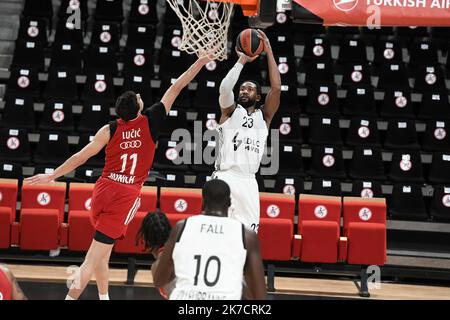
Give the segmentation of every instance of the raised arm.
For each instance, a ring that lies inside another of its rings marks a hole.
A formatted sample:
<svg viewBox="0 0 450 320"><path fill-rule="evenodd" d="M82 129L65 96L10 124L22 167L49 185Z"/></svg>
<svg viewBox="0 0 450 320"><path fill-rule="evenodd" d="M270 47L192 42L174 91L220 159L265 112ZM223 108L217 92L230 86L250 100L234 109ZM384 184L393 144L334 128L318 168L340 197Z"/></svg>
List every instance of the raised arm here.
<svg viewBox="0 0 450 320"><path fill-rule="evenodd" d="M249 57L242 53L236 50L239 57L236 63L221 82L219 90L219 104L221 108L221 114L220 125L224 122L230 117L234 110L236 106L233 90L239 78L241 72L245 64L248 62L254 61L258 56L253 57Z"/></svg>
<svg viewBox="0 0 450 320"><path fill-rule="evenodd" d="M68 159L51 174L40 174L24 179L29 184L34 184L47 183L52 181L74 170L86 162L90 158L95 155L98 154L109 141L110 137L110 130L109 125L105 125L98 131L92 141L88 144L81 150L72 156Z"/></svg>
<svg viewBox="0 0 450 320"><path fill-rule="evenodd" d="M273 52L268 38L262 30L258 30L259 37L264 43L264 51L266 52L268 64L268 71L270 82L270 89L266 97L264 106L263 110L264 116L268 126L270 126L271 121L278 110L280 104L281 86L281 79L277 64L275 60Z"/></svg>
<svg viewBox="0 0 450 320"><path fill-rule="evenodd" d="M258 238L255 232L254 232L246 228L245 233L245 238L247 250L247 255L246 262L244 270L244 274L246 282L245 296L249 299L263 300L267 298L266 284L265 282L263 265L260 253L260 247Z"/></svg>
<svg viewBox="0 0 450 320"><path fill-rule="evenodd" d="M180 93L196 76L202 68L205 65L212 59L207 56L199 58L180 76L177 79L167 90L161 100L164 105L166 109L166 113L168 114L174 102Z"/></svg>

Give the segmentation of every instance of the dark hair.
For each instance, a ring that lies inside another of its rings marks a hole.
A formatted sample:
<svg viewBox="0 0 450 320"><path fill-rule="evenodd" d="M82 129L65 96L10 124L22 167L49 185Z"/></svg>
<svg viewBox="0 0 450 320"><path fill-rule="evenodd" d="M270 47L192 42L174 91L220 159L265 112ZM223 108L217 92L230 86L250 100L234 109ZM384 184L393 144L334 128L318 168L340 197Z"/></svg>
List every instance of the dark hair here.
<svg viewBox="0 0 450 320"><path fill-rule="evenodd" d="M139 242L143 242L146 251L150 251L164 246L169 237L171 231L171 227L169 222L165 214L158 210L154 212L149 212L143 220L140 228L137 234L136 239L136 246Z"/></svg>
<svg viewBox="0 0 450 320"><path fill-rule="evenodd" d="M205 183L202 190L203 203L204 207L209 209L216 210L226 210L231 204L230 192L230 188L227 183L222 180L218 179L213 179Z"/></svg>
<svg viewBox="0 0 450 320"><path fill-rule="evenodd" d="M245 82L249 82L255 84L256 88L256 91L257 95L261 95L262 94L261 85L260 86L259 82L252 80L245 80L244 82L243 80L239 86L239 89Z"/></svg>
<svg viewBox="0 0 450 320"><path fill-rule="evenodd" d="M128 121L133 119L137 116L139 109L139 105L137 99L136 93L132 91L125 91L117 100L115 106L116 113L121 120Z"/></svg>

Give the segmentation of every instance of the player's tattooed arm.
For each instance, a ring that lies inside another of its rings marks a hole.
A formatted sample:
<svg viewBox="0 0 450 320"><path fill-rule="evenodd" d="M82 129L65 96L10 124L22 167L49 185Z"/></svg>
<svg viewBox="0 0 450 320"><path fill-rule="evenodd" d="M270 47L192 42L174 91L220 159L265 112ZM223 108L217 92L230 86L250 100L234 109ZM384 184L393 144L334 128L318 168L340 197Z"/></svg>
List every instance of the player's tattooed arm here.
<svg viewBox="0 0 450 320"><path fill-rule="evenodd" d="M281 85L281 77L279 71L278 66L275 60L273 52L268 38L264 32L260 30L257 30L259 38L263 41L264 45L264 50L267 56L269 76L270 82L270 89L266 96L265 103L263 109L264 117L266 122L269 127L271 122L280 105Z"/></svg>
<svg viewBox="0 0 450 320"><path fill-rule="evenodd" d="M164 105L166 109L166 113L168 114L174 102L180 93L196 76L202 68L206 64L213 59L212 55L205 54L205 55L197 59L196 62L191 65L188 70L187 70L180 76L177 79L169 88L165 93L161 100Z"/></svg>
<svg viewBox="0 0 450 320"><path fill-rule="evenodd" d="M97 154L106 146L109 141L110 137L110 132L109 125L105 125L97 132L92 141L88 144L81 150L73 155L68 159L52 173L46 174L39 174L25 179L25 183L32 184L48 183L74 170L86 162L88 159Z"/></svg>

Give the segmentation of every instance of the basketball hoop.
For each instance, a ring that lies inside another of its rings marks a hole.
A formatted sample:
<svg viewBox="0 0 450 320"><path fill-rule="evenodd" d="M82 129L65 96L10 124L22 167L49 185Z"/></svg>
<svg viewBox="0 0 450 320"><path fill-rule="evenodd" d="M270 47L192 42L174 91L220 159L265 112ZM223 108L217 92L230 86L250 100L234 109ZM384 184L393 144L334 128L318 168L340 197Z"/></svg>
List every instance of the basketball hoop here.
<svg viewBox="0 0 450 320"><path fill-rule="evenodd" d="M235 4L257 3L257 0L190 0L186 1L180 0L166 0L169 5L179 18L182 24L183 30L183 35L179 49L191 54L195 54L199 57L212 52L214 59L221 61L227 59L227 45L228 31L232 12Z"/></svg>

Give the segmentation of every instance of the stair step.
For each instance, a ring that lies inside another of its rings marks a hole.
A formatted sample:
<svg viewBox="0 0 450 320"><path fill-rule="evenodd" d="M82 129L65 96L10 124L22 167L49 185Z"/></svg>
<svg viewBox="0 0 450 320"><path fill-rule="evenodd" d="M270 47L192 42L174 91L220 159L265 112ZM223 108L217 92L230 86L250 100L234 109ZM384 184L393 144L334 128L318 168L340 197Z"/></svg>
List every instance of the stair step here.
<svg viewBox="0 0 450 320"><path fill-rule="evenodd" d="M10 40L0 40L0 55L8 55L12 56L14 52L15 42Z"/></svg>
<svg viewBox="0 0 450 320"><path fill-rule="evenodd" d="M0 40L15 41L17 38L18 33L18 29L16 28L0 27Z"/></svg>
<svg viewBox="0 0 450 320"><path fill-rule="evenodd" d="M3 15L7 15L11 14L20 15L20 12L21 14L23 8L23 4L20 2L14 2L4 1L0 1L0 11L2 14Z"/></svg>

